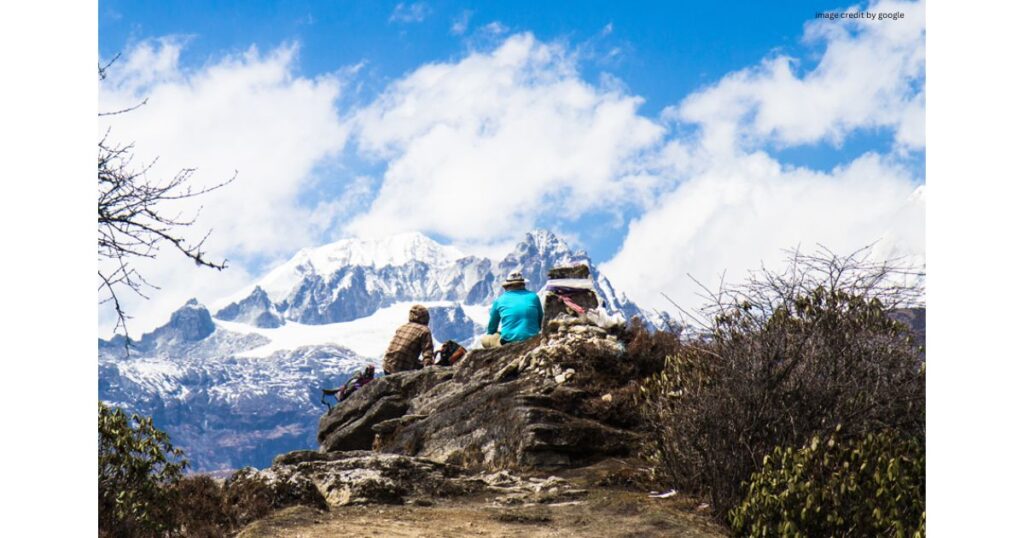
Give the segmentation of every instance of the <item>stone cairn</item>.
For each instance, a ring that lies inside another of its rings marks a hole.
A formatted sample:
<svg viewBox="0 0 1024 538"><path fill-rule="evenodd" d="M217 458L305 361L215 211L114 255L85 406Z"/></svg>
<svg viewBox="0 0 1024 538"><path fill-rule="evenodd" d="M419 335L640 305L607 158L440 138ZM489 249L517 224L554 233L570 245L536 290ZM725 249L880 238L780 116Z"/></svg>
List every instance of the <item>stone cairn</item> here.
<svg viewBox="0 0 1024 538"><path fill-rule="evenodd" d="M550 331L552 326L550 322L561 315L571 317L581 316L562 300L560 296L568 299L573 303L586 310L597 309L600 305L594 289L589 267L584 264L570 266L552 268L548 273L548 281L544 288L544 315L542 327L545 334Z"/></svg>

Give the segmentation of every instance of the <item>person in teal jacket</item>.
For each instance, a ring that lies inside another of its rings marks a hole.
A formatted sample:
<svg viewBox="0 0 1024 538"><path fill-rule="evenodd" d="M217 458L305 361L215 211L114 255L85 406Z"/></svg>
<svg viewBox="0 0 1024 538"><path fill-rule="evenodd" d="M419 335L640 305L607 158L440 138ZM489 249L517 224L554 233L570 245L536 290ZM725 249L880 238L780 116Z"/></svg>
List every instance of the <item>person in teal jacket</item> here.
<svg viewBox="0 0 1024 538"><path fill-rule="evenodd" d="M526 289L526 281L520 272L512 272L502 285L505 291L493 304L490 310L490 318L487 330L487 335L482 338L481 343L484 347L492 347L525 340L539 334L543 318L543 309L537 294Z"/></svg>

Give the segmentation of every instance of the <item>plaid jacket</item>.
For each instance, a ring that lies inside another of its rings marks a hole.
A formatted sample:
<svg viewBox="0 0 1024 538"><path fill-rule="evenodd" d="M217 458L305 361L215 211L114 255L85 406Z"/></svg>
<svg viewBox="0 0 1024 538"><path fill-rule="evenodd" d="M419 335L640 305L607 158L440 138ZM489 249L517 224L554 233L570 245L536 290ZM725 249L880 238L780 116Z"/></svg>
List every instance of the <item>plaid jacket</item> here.
<svg viewBox="0 0 1024 538"><path fill-rule="evenodd" d="M408 322L398 328L385 354L383 364L385 372L392 373L419 368L423 365L428 365L432 363L433 355L433 340L429 328L424 324L413 322ZM422 356L422 362L418 362L418 356Z"/></svg>

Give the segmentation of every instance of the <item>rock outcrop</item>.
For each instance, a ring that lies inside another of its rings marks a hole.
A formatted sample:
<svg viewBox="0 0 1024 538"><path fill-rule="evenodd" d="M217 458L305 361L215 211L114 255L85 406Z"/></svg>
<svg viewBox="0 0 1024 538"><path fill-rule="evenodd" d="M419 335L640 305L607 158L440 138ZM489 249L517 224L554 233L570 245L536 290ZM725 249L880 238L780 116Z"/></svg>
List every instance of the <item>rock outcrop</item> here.
<svg viewBox="0 0 1024 538"><path fill-rule="evenodd" d="M296 451L277 456L270 468L259 470L250 467L239 470L225 481L225 492L229 498L244 498L263 497L263 502L257 503L264 511L299 505L308 506L323 510L343 506L373 504L431 504L440 499L476 494L488 494L492 503L503 505L531 503L547 503L568 500L585 492L574 488L565 480L556 477L538 478L524 478L505 472L471 474L462 468L421 458L361 451L322 453L311 451Z"/></svg>
<svg viewBox="0 0 1024 538"><path fill-rule="evenodd" d="M257 285L248 297L238 302L233 303L219 310L214 317L221 320L245 323L262 328L276 328L284 324L284 319L275 309L266 292Z"/></svg>
<svg viewBox="0 0 1024 538"><path fill-rule="evenodd" d="M475 470L552 468L582 466L606 457L633 454L639 435L601 411L613 406L611 393L631 380L619 374L629 359L618 336L583 319L564 316L550 322L550 331L529 341L494 349L474 350L454 367L429 367L422 370L399 373L375 380L321 418L318 437L322 453L374 449L380 452L413 456Z"/></svg>

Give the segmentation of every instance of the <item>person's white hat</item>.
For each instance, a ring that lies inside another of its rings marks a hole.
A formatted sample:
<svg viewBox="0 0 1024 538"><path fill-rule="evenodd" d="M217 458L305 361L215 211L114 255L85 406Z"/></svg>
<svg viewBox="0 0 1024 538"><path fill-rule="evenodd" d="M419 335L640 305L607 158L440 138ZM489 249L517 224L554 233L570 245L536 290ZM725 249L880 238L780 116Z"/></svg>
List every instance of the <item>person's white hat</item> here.
<svg viewBox="0 0 1024 538"><path fill-rule="evenodd" d="M522 273L518 271L513 271L515 272L511 272L502 284L503 287L507 288L511 286L518 286L520 285L525 286L527 280L523 277Z"/></svg>

